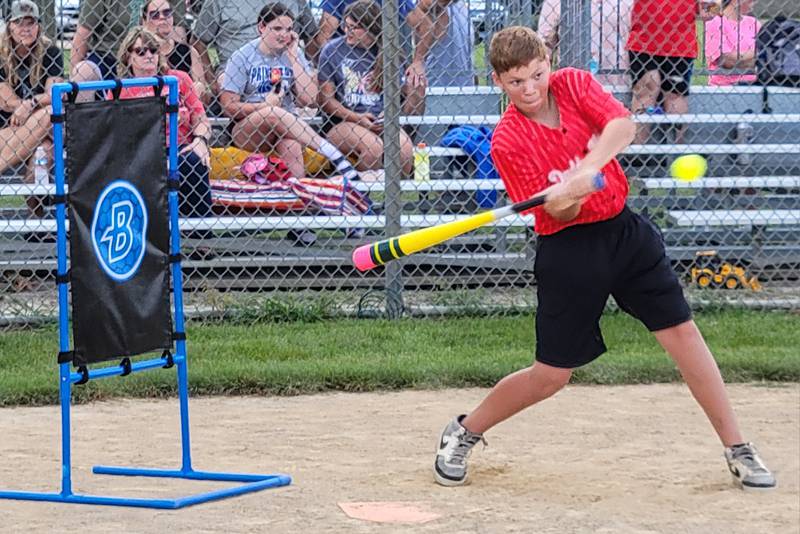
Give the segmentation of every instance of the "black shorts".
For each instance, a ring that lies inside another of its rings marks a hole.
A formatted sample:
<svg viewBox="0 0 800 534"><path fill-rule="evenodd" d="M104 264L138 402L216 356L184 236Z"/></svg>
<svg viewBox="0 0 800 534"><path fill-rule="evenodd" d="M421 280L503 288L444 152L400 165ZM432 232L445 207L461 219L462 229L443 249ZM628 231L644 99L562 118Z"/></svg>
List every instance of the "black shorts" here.
<svg viewBox="0 0 800 534"><path fill-rule="evenodd" d="M323 136L327 136L327 135L332 128L343 121L341 118L333 115L328 115L323 113L322 115L321 113L322 121L320 128L320 131Z"/></svg>
<svg viewBox="0 0 800 534"><path fill-rule="evenodd" d="M574 368L589 363L607 350L598 324L609 295L613 296L620 308L641 321L651 332L681 324L691 318L691 311L665 251L663 239L657 227L643 216L633 213L626 207L619 215L606 221L569 227L552 235L538 237L534 272L537 280L538 307L536 314L536 360L555 367Z"/></svg>
<svg viewBox="0 0 800 534"><path fill-rule="evenodd" d="M634 86L648 71L658 71L661 79L661 92L677 94L685 96L689 94L694 58L657 56L639 52L629 51L629 72Z"/></svg>

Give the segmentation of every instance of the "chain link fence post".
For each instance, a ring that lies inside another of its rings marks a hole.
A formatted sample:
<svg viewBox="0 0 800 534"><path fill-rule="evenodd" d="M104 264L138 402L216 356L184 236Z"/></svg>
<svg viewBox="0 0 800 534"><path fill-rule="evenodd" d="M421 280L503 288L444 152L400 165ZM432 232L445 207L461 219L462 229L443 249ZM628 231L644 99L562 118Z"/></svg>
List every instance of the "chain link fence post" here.
<svg viewBox="0 0 800 534"><path fill-rule="evenodd" d="M401 110L400 70L399 61L401 54L398 4L397 0L386 0L382 6L382 11L384 68L383 72L384 88L384 127L383 140L384 144L385 196L384 202L385 236L399 235L402 228L401 220L402 214L401 183L400 126L399 119ZM403 293L402 266L397 262L390 262L386 267L385 273L386 295L386 315L390 318L399 318L403 312Z"/></svg>

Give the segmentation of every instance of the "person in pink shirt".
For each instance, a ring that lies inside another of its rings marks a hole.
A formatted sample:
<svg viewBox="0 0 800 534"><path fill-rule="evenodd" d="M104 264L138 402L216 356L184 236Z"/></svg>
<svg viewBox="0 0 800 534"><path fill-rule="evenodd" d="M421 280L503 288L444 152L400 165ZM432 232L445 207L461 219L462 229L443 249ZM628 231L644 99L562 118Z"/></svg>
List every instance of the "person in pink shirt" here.
<svg viewBox="0 0 800 534"><path fill-rule="evenodd" d="M205 217L211 213L211 194L209 182L210 149L209 144L211 133L210 123L202 103L188 74L182 71L169 69L166 58L161 51L162 40L153 33L139 25L131 29L121 44L118 54L118 76L122 78L145 77L166 75L178 77L179 91L178 130L177 134L179 155L178 159L180 175L179 210L183 217ZM153 96L154 87L126 87L121 90L120 95L122 99L137 98ZM163 87L162 96L168 95L168 87Z"/></svg>
<svg viewBox="0 0 800 534"><path fill-rule="evenodd" d="M760 23L756 18L750 15L753 5L753 0L723 0L723 8L719 16L713 18L705 24L705 53L708 64L710 70L727 69L753 69L755 65L756 36L760 28ZM734 74L730 75L714 74L709 79L709 85L733 85L739 83L753 83L756 79L756 74Z"/></svg>

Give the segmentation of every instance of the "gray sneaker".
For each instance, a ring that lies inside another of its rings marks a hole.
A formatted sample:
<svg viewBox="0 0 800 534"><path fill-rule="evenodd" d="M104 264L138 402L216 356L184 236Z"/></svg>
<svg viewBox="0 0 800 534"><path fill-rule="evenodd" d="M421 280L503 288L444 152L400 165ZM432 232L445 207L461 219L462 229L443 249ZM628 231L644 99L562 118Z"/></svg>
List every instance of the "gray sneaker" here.
<svg viewBox="0 0 800 534"><path fill-rule="evenodd" d="M467 480L467 459L473 447L480 441L486 442L482 435L468 431L460 423L467 415L459 415L446 425L441 435L434 466L435 481L444 486L456 486L465 484Z"/></svg>
<svg viewBox="0 0 800 534"><path fill-rule="evenodd" d="M776 486L776 481L773 475L764 464L752 443L744 443L725 449L725 456L730 471L736 484L745 490L762 490L771 489Z"/></svg>

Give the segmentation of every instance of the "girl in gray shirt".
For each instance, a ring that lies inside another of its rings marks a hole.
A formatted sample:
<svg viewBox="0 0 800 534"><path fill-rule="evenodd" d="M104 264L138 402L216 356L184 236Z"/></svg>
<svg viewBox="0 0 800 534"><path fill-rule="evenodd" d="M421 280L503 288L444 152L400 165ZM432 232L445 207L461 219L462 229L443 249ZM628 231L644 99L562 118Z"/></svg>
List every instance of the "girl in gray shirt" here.
<svg viewBox="0 0 800 534"><path fill-rule="evenodd" d="M333 145L320 136L303 120L294 114L297 105L304 106L316 106L318 88L314 74L308 62L298 47L298 35L293 29L294 18L290 10L280 2L264 6L258 16L259 39L249 42L235 52L226 65L220 101L224 113L233 120L232 136L235 146L253 152L274 152L286 163L293 177L305 178L303 147L309 147L329 159L346 180L358 180L359 176L341 152Z"/></svg>

